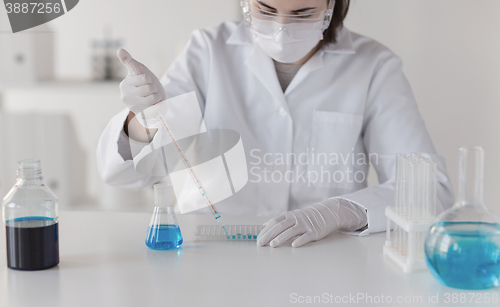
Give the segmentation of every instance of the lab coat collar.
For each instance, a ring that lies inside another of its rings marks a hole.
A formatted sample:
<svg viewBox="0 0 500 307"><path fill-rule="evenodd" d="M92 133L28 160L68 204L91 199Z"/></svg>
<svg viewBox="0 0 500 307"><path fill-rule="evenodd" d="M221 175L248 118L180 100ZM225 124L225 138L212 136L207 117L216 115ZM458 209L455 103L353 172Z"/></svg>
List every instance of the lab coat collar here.
<svg viewBox="0 0 500 307"><path fill-rule="evenodd" d="M347 28L343 27L341 29L337 31L337 42L332 44L324 45L322 49L323 49L324 52L329 53L352 54L355 54L355 50L353 45L351 33Z"/></svg>
<svg viewBox="0 0 500 307"><path fill-rule="evenodd" d="M247 26L245 22L240 22L226 42L227 44L238 45L248 45L253 47L245 61L246 65L263 84L266 89L271 93L280 106L289 112L285 97L289 93L297 87L311 72L324 67L324 62L323 58L325 53L336 54L350 54L355 53L350 32L350 31L343 27L338 34L336 43L324 46L317 52L301 67L284 93L283 92L279 83L273 61L258 45L254 43L253 35Z"/></svg>
<svg viewBox="0 0 500 307"><path fill-rule="evenodd" d="M338 31L336 43L330 44L323 46L322 50L327 53L354 54L355 52L352 41L351 32L347 28L343 27ZM240 22L225 43L232 45L253 45L254 41L253 36L245 21Z"/></svg>
<svg viewBox="0 0 500 307"><path fill-rule="evenodd" d="M285 91L285 95L287 95L292 91L302 82L306 79L308 75L314 71L319 69L325 66L325 61L330 63L334 62L338 63L339 58L333 56L328 59L324 59L326 54L354 54L355 52L353 45L351 34L349 30L345 28L341 28L337 34L337 42L333 44L323 45L320 50L313 55L299 70Z"/></svg>
<svg viewBox="0 0 500 307"><path fill-rule="evenodd" d="M253 36L245 21L241 21L237 26L230 36L227 40L226 43L232 45L253 45L254 39L253 41Z"/></svg>
<svg viewBox="0 0 500 307"><path fill-rule="evenodd" d="M257 79L261 81L264 86L273 96L280 106L284 108L288 113L288 107L281 87L278 80L274 64L272 60L257 44L253 44L253 48L248 57L246 58L245 63L248 69L253 72Z"/></svg>
<svg viewBox="0 0 500 307"><path fill-rule="evenodd" d="M232 45L246 45L250 48L252 48L245 60L245 64L249 69L272 95L277 103L287 111L289 110L286 102L285 97L278 80L274 64L271 58L256 44L255 45L253 35L250 30L245 21L241 21L225 43Z"/></svg>

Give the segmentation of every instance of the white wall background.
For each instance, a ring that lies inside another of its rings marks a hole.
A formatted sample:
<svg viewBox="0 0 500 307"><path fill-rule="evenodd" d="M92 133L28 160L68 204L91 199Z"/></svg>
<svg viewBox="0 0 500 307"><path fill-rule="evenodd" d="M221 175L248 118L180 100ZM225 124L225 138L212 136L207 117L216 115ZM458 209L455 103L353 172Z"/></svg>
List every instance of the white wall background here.
<svg viewBox="0 0 500 307"><path fill-rule="evenodd" d="M500 0L469 1L465 0L353 0L351 5L346 24L349 29L376 39L391 49L403 59L404 71L411 84L421 112L438 152L446 158L449 174L457 193L458 159L458 146L463 145L479 145L485 147L485 204L495 212L500 213L500 194L496 185L500 171Z"/></svg>
<svg viewBox="0 0 500 307"><path fill-rule="evenodd" d="M422 114L439 153L447 159L448 169L456 191L457 163L457 149L461 144L482 145L486 150L485 184L485 203L500 214L500 194L496 189L497 176L500 172L500 52L500 0L469 1L465 0L353 0L346 22L347 27L354 31L374 38L390 48L403 59L404 70L412 86ZM75 9L48 24L55 31L56 75L60 80L75 79L88 79L90 75L91 40L102 37L103 27L112 26L114 37L122 39L132 55L147 65L157 74L162 74L188 39L192 29L214 25L224 20L240 19L239 0L186 1L162 0L149 1L131 0L82 0ZM10 35L5 12L2 6L0 13L0 35ZM116 109L118 100L101 106L105 112ZM106 123L95 123L102 126Z"/></svg>
<svg viewBox="0 0 500 307"><path fill-rule="evenodd" d="M75 126L75 136L89 157L87 161L88 175L86 189L91 202L98 201L102 209L144 210L145 199L141 200L141 193L104 186L97 173L95 153L99 136L113 114L124 108L120 101L117 82L98 83L90 82L92 49L91 44L94 39L102 39L104 28L112 28L113 37L123 41L125 47L137 59L144 63L157 75L162 75L184 46L193 30L215 25L225 20L240 19L239 1L230 0L192 1L157 0L140 1L126 0L81 0L75 8L63 16L44 25L16 34L12 34L4 6L0 5L0 58L2 54L2 43L17 45L21 42L29 46L30 42L25 42L26 38L53 36L55 55L55 76L61 83L42 83L30 86L16 84L7 86L0 83L0 111L16 114L23 112L66 114L71 118ZM2 189L2 176L0 176L0 192L6 191L13 183L14 173L3 175L0 166L0 174L5 176ZM7 74L6 80L12 79L12 71L2 71L0 64L0 76ZM7 50L6 55L12 57L12 53ZM78 208L82 208L81 204L74 204ZM5 145L2 141L0 136L0 146ZM83 198L84 204L89 201ZM67 204L62 204L65 209Z"/></svg>
<svg viewBox="0 0 500 307"><path fill-rule="evenodd" d="M196 0L183 1L175 0L81 0L75 8L66 15L51 22L51 26L57 33L57 41L56 45L57 55L56 71L57 75L63 78L84 78L90 76L90 68L91 40L102 38L104 27L111 26L114 37L123 39L125 48L135 57L146 64L154 73L159 75L163 74L178 53L184 46L193 30L199 28L215 25L225 20L233 20L239 18L239 0L212 0L208 1Z"/></svg>

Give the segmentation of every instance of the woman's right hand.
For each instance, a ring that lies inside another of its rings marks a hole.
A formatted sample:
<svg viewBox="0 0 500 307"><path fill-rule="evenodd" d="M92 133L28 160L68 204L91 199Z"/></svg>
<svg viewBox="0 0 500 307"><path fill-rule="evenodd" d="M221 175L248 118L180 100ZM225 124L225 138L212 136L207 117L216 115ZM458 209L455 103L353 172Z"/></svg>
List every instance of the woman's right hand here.
<svg viewBox="0 0 500 307"><path fill-rule="evenodd" d="M128 109L135 114L142 112L145 109L163 100L156 85L152 81L150 76L146 74L133 75L129 74L120 84L121 99Z"/></svg>
<svg viewBox="0 0 500 307"><path fill-rule="evenodd" d="M125 49L118 49L117 54L120 61L126 66L129 71L128 75L120 84L121 99L130 111L124 126L125 133L132 139L143 142L151 142L151 136L155 134L156 129L145 129L138 121L134 115L141 112L147 108L160 102L166 100L166 95L163 87L158 79L146 66L132 58L132 57Z"/></svg>
<svg viewBox="0 0 500 307"><path fill-rule="evenodd" d="M120 84L121 99L130 111L136 114L157 103L166 99L166 95L162 85L158 79L146 66L132 58L128 52L121 48L117 53L119 60L128 68L129 72L127 76Z"/></svg>

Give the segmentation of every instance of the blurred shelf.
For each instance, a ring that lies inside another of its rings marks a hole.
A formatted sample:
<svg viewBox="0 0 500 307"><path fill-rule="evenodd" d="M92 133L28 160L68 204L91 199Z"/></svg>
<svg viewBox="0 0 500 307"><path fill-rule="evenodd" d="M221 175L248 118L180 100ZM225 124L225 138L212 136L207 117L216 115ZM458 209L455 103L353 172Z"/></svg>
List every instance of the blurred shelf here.
<svg viewBox="0 0 500 307"><path fill-rule="evenodd" d="M113 189L104 185L97 172L96 150L99 138L110 119L125 108L120 98L119 81L101 82L94 82L81 80L66 80L62 81L50 81L31 84L20 84L0 87L0 113L8 117L17 116L31 116L37 117L61 115L69 120L69 128L62 134L71 132L71 140L85 153L81 161L85 165L86 173L85 177L87 197L91 199L99 199L106 189L111 190ZM44 144L53 139L52 136L45 135L44 129L38 129L40 136L39 144ZM19 141L20 145L27 146L30 142L24 139ZM17 158L17 154L10 149L10 154ZM113 191L109 191L104 194L113 194ZM87 205L90 209L93 209L93 205ZM33 150L42 146L36 145ZM65 144L61 149L66 149ZM120 191L115 192L119 195Z"/></svg>
<svg viewBox="0 0 500 307"><path fill-rule="evenodd" d="M82 81L74 80L55 80L53 81L46 81L34 83L20 84L0 84L0 93L4 92L17 91L21 90L24 91L28 90L31 91L59 90L63 91L70 90L118 90L120 81L119 80L107 81L88 81L80 80Z"/></svg>

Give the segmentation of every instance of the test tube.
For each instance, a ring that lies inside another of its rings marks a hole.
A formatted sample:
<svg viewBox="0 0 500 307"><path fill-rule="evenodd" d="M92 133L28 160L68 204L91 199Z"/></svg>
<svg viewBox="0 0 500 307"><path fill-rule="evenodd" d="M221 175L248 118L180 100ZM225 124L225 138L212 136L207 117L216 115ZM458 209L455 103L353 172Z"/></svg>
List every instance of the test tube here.
<svg viewBox="0 0 500 307"><path fill-rule="evenodd" d="M394 231L391 231L391 227L392 223L391 224L391 219L387 218L386 221L386 241L391 242L391 243L394 247L394 241L395 243L394 236Z"/></svg>
<svg viewBox="0 0 500 307"><path fill-rule="evenodd" d="M418 161L418 165L417 178L418 178L416 198L418 199L416 201L417 205L415 206L416 212L416 217L419 218L424 214L422 214L424 205L424 197L423 199L424 194L423 189L424 191L424 162L422 157L420 157Z"/></svg>
<svg viewBox="0 0 500 307"><path fill-rule="evenodd" d="M411 219L413 210L414 199L413 194L414 196L414 164L413 159L408 159L407 163L406 174L405 179L406 177L405 188L405 203L403 211L404 211L405 215L408 219Z"/></svg>
<svg viewBox="0 0 500 307"><path fill-rule="evenodd" d="M431 180L430 178L431 183L430 188L430 213L432 216L436 216L436 211L437 201L436 196L437 198L437 164L433 161L430 167Z"/></svg>
<svg viewBox="0 0 500 307"><path fill-rule="evenodd" d="M407 257L411 260L414 260L414 256L415 244L415 233L413 232L409 233L408 232L408 237L407 237L409 245L408 243Z"/></svg>
<svg viewBox="0 0 500 307"><path fill-rule="evenodd" d="M398 214L401 215L404 210L403 209L405 202L405 186L406 166L407 162L406 155L404 154L398 154L397 161L398 159L397 166L397 173L398 177L396 178L397 182L396 191L396 199L397 205L396 209Z"/></svg>
<svg viewBox="0 0 500 307"><path fill-rule="evenodd" d="M406 255L406 232L403 231L402 232L400 227L401 238L401 240L400 251L403 256Z"/></svg>
<svg viewBox="0 0 500 307"><path fill-rule="evenodd" d="M393 243L395 250L398 250L399 238L398 227L400 227L396 224L395 224L393 232L393 239L390 241L393 242Z"/></svg>
<svg viewBox="0 0 500 307"><path fill-rule="evenodd" d="M404 233L403 229L399 226L398 227L398 250L401 252L403 252L404 238Z"/></svg>
<svg viewBox="0 0 500 307"><path fill-rule="evenodd" d="M429 175L430 160L428 159L423 159L423 175L422 196L422 217L424 217L428 216L429 208L429 189L430 179Z"/></svg>
<svg viewBox="0 0 500 307"><path fill-rule="evenodd" d="M396 250L398 249L398 245L397 236L396 237L398 225L394 223L394 227L392 232L391 235L391 244L392 244L394 249ZM388 221L390 221L389 218Z"/></svg>
<svg viewBox="0 0 500 307"><path fill-rule="evenodd" d="M407 173L407 166L408 160L404 154L401 158L401 174L400 191L399 195L400 207L400 215L403 211L404 213L404 209L406 202L406 195L407 191L406 187Z"/></svg>
<svg viewBox="0 0 500 307"><path fill-rule="evenodd" d="M422 216L423 206L423 194L424 178L424 174L423 170L424 166L423 160L424 158L419 154L417 158L416 177L416 184L414 197L415 197L414 216L415 218L419 218Z"/></svg>
<svg viewBox="0 0 500 307"><path fill-rule="evenodd" d="M405 159L406 155L402 153L396 154L396 187L395 185L396 192L395 194L396 212L398 215L402 215L404 202L404 177ZM395 250L399 251L401 247L401 234L400 227L396 224L394 228L394 240Z"/></svg>
<svg viewBox="0 0 500 307"><path fill-rule="evenodd" d="M400 202L401 184L401 172L402 156L405 154L398 153L397 155L396 153L395 174L395 206L394 206L397 213L399 213L401 204Z"/></svg>
<svg viewBox="0 0 500 307"><path fill-rule="evenodd" d="M407 240L407 233L401 226L400 231L401 243L401 247L402 253L406 254Z"/></svg>
<svg viewBox="0 0 500 307"><path fill-rule="evenodd" d="M398 241L397 234L398 226L395 222L394 224L394 227L392 233L392 237L391 241L393 246L395 250L398 250Z"/></svg>
<svg viewBox="0 0 500 307"><path fill-rule="evenodd" d="M419 199L419 191L418 186L420 178L419 173L419 162L417 158L416 157L413 161L413 191L411 207L411 218L415 218L417 214L418 203Z"/></svg>
<svg viewBox="0 0 500 307"><path fill-rule="evenodd" d="M419 183L420 179L420 170L419 168L420 164L418 158L414 158L414 170L413 177L414 175L413 184L413 192L412 199L413 197L411 216L414 219L417 215L419 204L420 187Z"/></svg>

